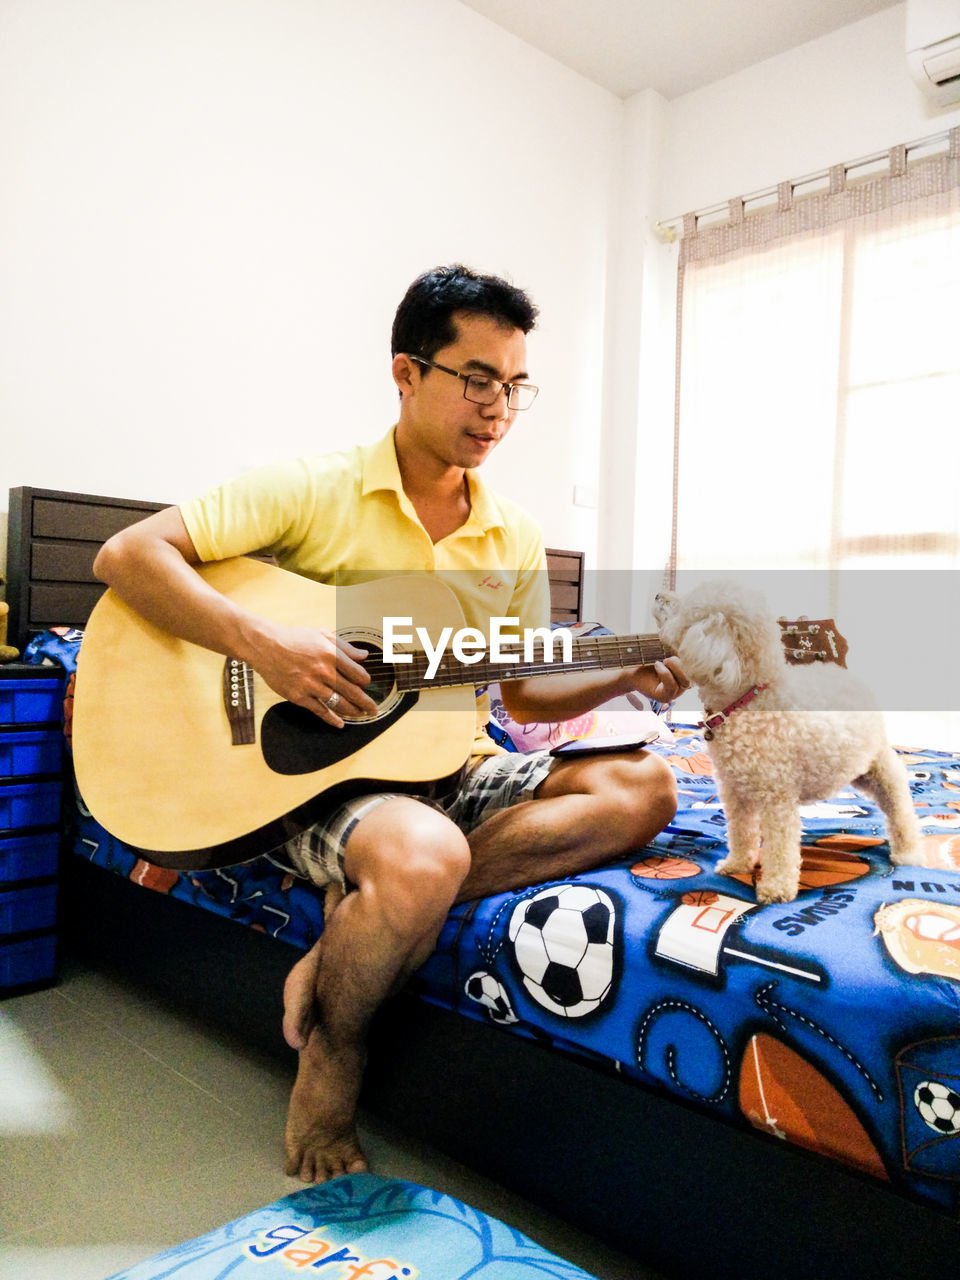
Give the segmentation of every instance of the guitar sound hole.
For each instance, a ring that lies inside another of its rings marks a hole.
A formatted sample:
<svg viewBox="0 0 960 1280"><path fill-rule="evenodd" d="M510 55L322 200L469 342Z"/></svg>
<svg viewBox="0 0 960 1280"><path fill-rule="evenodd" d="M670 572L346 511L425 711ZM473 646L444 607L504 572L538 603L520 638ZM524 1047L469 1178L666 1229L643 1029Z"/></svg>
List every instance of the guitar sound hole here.
<svg viewBox="0 0 960 1280"><path fill-rule="evenodd" d="M394 665L384 661L380 636L364 629L352 629L337 632L340 637L368 654L361 664L371 678L365 690L378 706L377 716L364 717L345 715L344 720L355 723L364 723L384 716L394 709L400 700L401 694L397 687Z"/></svg>
<svg viewBox="0 0 960 1280"><path fill-rule="evenodd" d="M366 642L362 647L366 648L369 656L361 663L371 678L370 684L365 688L368 695L379 705L385 702L393 693L395 689L395 678L393 664L384 663L381 649Z"/></svg>

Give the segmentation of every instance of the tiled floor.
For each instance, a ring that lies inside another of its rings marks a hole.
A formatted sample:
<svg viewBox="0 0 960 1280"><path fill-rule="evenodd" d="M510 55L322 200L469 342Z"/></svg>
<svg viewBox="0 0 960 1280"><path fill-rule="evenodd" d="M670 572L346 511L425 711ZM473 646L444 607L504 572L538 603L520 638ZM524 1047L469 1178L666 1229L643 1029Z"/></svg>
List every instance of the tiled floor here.
<svg viewBox="0 0 960 1280"><path fill-rule="evenodd" d="M214 1228L301 1187L281 1172L281 1138L292 1073L280 1062L255 1056L152 1003L110 977L73 966L55 988L7 999L0 1007L0 1280L97 1280L173 1244ZM373 1118L364 1117L362 1139L375 1171L441 1189L506 1221L603 1280L645 1280L643 1268Z"/></svg>

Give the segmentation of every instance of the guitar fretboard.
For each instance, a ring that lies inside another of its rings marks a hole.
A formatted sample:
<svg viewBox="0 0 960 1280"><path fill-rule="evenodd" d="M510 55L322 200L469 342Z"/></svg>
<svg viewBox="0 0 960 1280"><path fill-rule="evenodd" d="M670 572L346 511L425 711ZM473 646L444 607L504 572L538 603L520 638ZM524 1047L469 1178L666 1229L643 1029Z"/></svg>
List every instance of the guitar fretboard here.
<svg viewBox="0 0 960 1280"><path fill-rule="evenodd" d="M428 679L426 675L429 663L426 653L414 652L410 663L391 664L399 691L463 685L480 685L505 679L516 679L534 676L650 665L672 653L656 635L612 635L573 639L571 661L561 661L559 642L554 650L558 660L548 661L542 644L536 646L531 660L526 660L521 646L500 645L503 655L516 654L518 660L482 660L471 663L462 662L450 652L444 653L434 675Z"/></svg>

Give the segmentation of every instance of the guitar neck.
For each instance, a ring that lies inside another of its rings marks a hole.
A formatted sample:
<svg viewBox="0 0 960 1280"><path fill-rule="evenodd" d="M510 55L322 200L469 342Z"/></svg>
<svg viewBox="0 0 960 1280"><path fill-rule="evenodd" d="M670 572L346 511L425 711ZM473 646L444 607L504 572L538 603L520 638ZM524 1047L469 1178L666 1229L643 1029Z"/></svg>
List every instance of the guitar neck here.
<svg viewBox="0 0 960 1280"><path fill-rule="evenodd" d="M503 644L500 649L505 658L497 661L462 662L447 651L441 659L434 675L427 679L428 657L420 651L412 654L412 662L398 664L394 669L398 688L402 691L469 685L483 685L491 682L545 675L651 665L673 653L656 635L603 635L573 639L571 661L548 661L541 643L539 656L526 661L522 646Z"/></svg>

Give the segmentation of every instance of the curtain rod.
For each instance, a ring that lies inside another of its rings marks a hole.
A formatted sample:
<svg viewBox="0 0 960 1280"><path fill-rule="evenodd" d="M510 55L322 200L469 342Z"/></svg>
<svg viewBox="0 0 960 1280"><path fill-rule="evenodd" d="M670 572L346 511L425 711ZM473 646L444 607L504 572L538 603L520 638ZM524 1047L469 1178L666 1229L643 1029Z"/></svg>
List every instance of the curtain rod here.
<svg viewBox="0 0 960 1280"><path fill-rule="evenodd" d="M656 222L653 229L663 243L672 243L681 237L685 215L681 214ZM905 153L942 143L949 146L953 129L947 129L938 133L904 144ZM843 162L842 168L847 172L883 161L890 156L890 148L852 161ZM790 181L795 189L815 182L827 182L831 176L829 167ZM777 197L780 184L775 184L739 198L746 204L760 200L772 200ZM714 205L694 211L692 216L697 220L728 213L730 205L729 199Z"/></svg>

